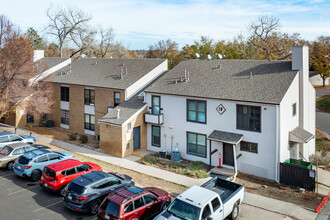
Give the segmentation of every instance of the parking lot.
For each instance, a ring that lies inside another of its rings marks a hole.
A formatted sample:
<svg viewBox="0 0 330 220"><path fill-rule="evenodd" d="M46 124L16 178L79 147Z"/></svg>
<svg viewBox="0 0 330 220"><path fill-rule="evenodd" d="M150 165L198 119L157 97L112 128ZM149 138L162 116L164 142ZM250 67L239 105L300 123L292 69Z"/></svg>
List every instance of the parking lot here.
<svg viewBox="0 0 330 220"><path fill-rule="evenodd" d="M49 192L43 191L38 182L32 182L29 180L20 178L11 171L0 169L0 215L2 220L9 219L15 220L24 219L96 219L96 216L88 216L88 214L81 214L73 212L65 208L62 204L62 198L55 194Z"/></svg>

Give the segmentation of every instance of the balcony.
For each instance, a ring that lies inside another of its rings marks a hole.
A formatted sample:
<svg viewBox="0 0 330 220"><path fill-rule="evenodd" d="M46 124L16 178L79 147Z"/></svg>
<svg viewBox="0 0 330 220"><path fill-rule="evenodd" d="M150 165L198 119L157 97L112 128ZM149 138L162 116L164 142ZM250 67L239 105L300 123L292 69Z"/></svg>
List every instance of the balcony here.
<svg viewBox="0 0 330 220"><path fill-rule="evenodd" d="M164 116L161 112L161 114L152 114L148 112L149 113L145 113L145 122L148 123L158 125L162 125L164 122Z"/></svg>

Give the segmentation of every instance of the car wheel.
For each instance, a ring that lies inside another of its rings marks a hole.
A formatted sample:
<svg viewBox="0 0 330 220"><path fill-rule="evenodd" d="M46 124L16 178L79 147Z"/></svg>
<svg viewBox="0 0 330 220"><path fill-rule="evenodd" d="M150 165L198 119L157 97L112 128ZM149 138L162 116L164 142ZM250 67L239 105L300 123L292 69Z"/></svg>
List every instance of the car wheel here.
<svg viewBox="0 0 330 220"><path fill-rule="evenodd" d="M230 219L234 220L237 219L239 211L239 208L237 204L238 203L234 204L233 209L230 215Z"/></svg>
<svg viewBox="0 0 330 220"><path fill-rule="evenodd" d="M60 196L64 197L64 192L66 185L65 185L61 187L59 191Z"/></svg>
<svg viewBox="0 0 330 220"><path fill-rule="evenodd" d="M14 163L12 161L7 164L7 168L8 170L12 170L13 168Z"/></svg>
<svg viewBox="0 0 330 220"><path fill-rule="evenodd" d="M94 215L98 213L98 211L100 204L98 201L94 201L90 204L89 209L89 213L92 215Z"/></svg>
<svg viewBox="0 0 330 220"><path fill-rule="evenodd" d="M40 180L42 173L38 170L34 170L33 172L32 170L31 179L34 183L35 182Z"/></svg>
<svg viewBox="0 0 330 220"><path fill-rule="evenodd" d="M162 205L160 211L161 212L165 210L165 208L166 210L169 205L171 203L169 201L165 201Z"/></svg>

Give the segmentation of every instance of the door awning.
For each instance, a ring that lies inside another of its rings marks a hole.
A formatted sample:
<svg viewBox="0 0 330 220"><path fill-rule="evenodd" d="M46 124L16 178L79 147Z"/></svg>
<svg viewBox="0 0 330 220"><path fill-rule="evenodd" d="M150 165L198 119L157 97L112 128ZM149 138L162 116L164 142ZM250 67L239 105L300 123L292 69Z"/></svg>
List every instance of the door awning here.
<svg viewBox="0 0 330 220"><path fill-rule="evenodd" d="M302 128L298 127L289 132L289 140L292 142L303 143L307 143L312 139L314 138L314 135L307 131Z"/></svg>
<svg viewBox="0 0 330 220"><path fill-rule="evenodd" d="M221 131L215 130L208 136L209 141L210 140L215 141L232 144L236 145L237 144L242 140L243 135L241 134L234 133Z"/></svg>

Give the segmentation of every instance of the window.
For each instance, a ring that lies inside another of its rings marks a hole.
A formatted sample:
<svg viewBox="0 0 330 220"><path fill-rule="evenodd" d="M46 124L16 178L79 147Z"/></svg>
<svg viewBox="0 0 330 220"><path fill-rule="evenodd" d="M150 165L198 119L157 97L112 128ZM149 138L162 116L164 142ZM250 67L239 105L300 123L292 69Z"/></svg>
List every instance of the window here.
<svg viewBox="0 0 330 220"><path fill-rule="evenodd" d="M60 158L61 157L57 154L49 154L49 160L55 160Z"/></svg>
<svg viewBox="0 0 330 220"><path fill-rule="evenodd" d="M114 92L114 107L115 107L120 104L120 93L118 92Z"/></svg>
<svg viewBox="0 0 330 220"><path fill-rule="evenodd" d="M24 140L22 138L16 135L13 135L9 136L11 141L14 142L18 142Z"/></svg>
<svg viewBox="0 0 330 220"><path fill-rule="evenodd" d="M25 152L29 152L37 149L36 147L32 146L26 146L25 148Z"/></svg>
<svg viewBox="0 0 330 220"><path fill-rule="evenodd" d="M69 87L61 87L61 101L67 101L68 103L69 99Z"/></svg>
<svg viewBox="0 0 330 220"><path fill-rule="evenodd" d="M49 160L48 159L47 155L42 155L44 156L39 157L36 162L39 163L45 162Z"/></svg>
<svg viewBox="0 0 330 220"><path fill-rule="evenodd" d="M77 167L77 171L79 172L83 172L88 171L88 167L87 166L83 164L83 165Z"/></svg>
<svg viewBox="0 0 330 220"><path fill-rule="evenodd" d="M124 212L127 213L133 211L133 202L129 202L131 203L126 204L124 208Z"/></svg>
<svg viewBox="0 0 330 220"><path fill-rule="evenodd" d="M144 202L142 197L139 198L135 200L134 201L134 205L135 209L137 209L143 206L144 206Z"/></svg>
<svg viewBox="0 0 330 220"><path fill-rule="evenodd" d="M211 214L210 206L207 204L204 208L202 214L202 219L207 219Z"/></svg>
<svg viewBox="0 0 330 220"><path fill-rule="evenodd" d="M213 208L213 212L215 212L220 206L220 202L218 198L216 198L212 200L211 203Z"/></svg>
<svg viewBox="0 0 330 220"><path fill-rule="evenodd" d="M161 138L160 134L161 135L160 127L158 126L156 126L152 125L152 145L158 147L160 147Z"/></svg>
<svg viewBox="0 0 330 220"><path fill-rule="evenodd" d="M111 186L121 184L121 182L117 179L112 179L108 182L108 186Z"/></svg>
<svg viewBox="0 0 330 220"><path fill-rule="evenodd" d="M106 180L102 181L101 183L99 183L92 187L94 189L102 189L108 187L109 181L110 180Z"/></svg>
<svg viewBox="0 0 330 220"><path fill-rule="evenodd" d="M62 110L61 108L61 124L64 124L69 125L69 111L67 110Z"/></svg>
<svg viewBox="0 0 330 220"><path fill-rule="evenodd" d="M295 116L296 114L296 103L292 104L292 116Z"/></svg>
<svg viewBox="0 0 330 220"><path fill-rule="evenodd" d="M206 101L192 100L187 100L187 121L202 123L206 123Z"/></svg>
<svg viewBox="0 0 330 220"><path fill-rule="evenodd" d="M94 105L95 103L95 90L87 89L85 89L84 97L85 101L85 105Z"/></svg>
<svg viewBox="0 0 330 220"><path fill-rule="evenodd" d="M71 169L66 170L66 176L72 175L76 173L76 172L75 168L71 168Z"/></svg>
<svg viewBox="0 0 330 220"><path fill-rule="evenodd" d="M187 132L187 153L190 154L202 157L206 157L207 150L206 149L206 135L200 134L195 133Z"/></svg>
<svg viewBox="0 0 330 220"><path fill-rule="evenodd" d="M155 201L157 201L157 197L156 199L153 195L150 194L148 194L144 196L145 204L147 204L151 203Z"/></svg>
<svg viewBox="0 0 330 220"><path fill-rule="evenodd" d="M250 131L261 132L261 107L239 105L238 105L237 106L237 129L246 130Z"/></svg>
<svg viewBox="0 0 330 220"><path fill-rule="evenodd" d="M20 148L19 148L15 150L14 149L13 155L18 155L26 153L25 152L23 147L22 147Z"/></svg>
<svg viewBox="0 0 330 220"><path fill-rule="evenodd" d="M247 142L242 141L240 144L240 150L242 151L246 151L254 153L258 153L258 145L257 143L253 143Z"/></svg>
<svg viewBox="0 0 330 220"><path fill-rule="evenodd" d="M127 130L130 131L131 129L131 123L128 123L127 126Z"/></svg>
<svg viewBox="0 0 330 220"><path fill-rule="evenodd" d="M126 146L126 150L129 150L130 148L130 143L127 143Z"/></svg>
<svg viewBox="0 0 330 220"><path fill-rule="evenodd" d="M95 117L94 115L86 114L85 115L85 129L94 131L95 129Z"/></svg>
<svg viewBox="0 0 330 220"><path fill-rule="evenodd" d="M160 96L152 96L152 114L158 114L156 115L160 114Z"/></svg>

